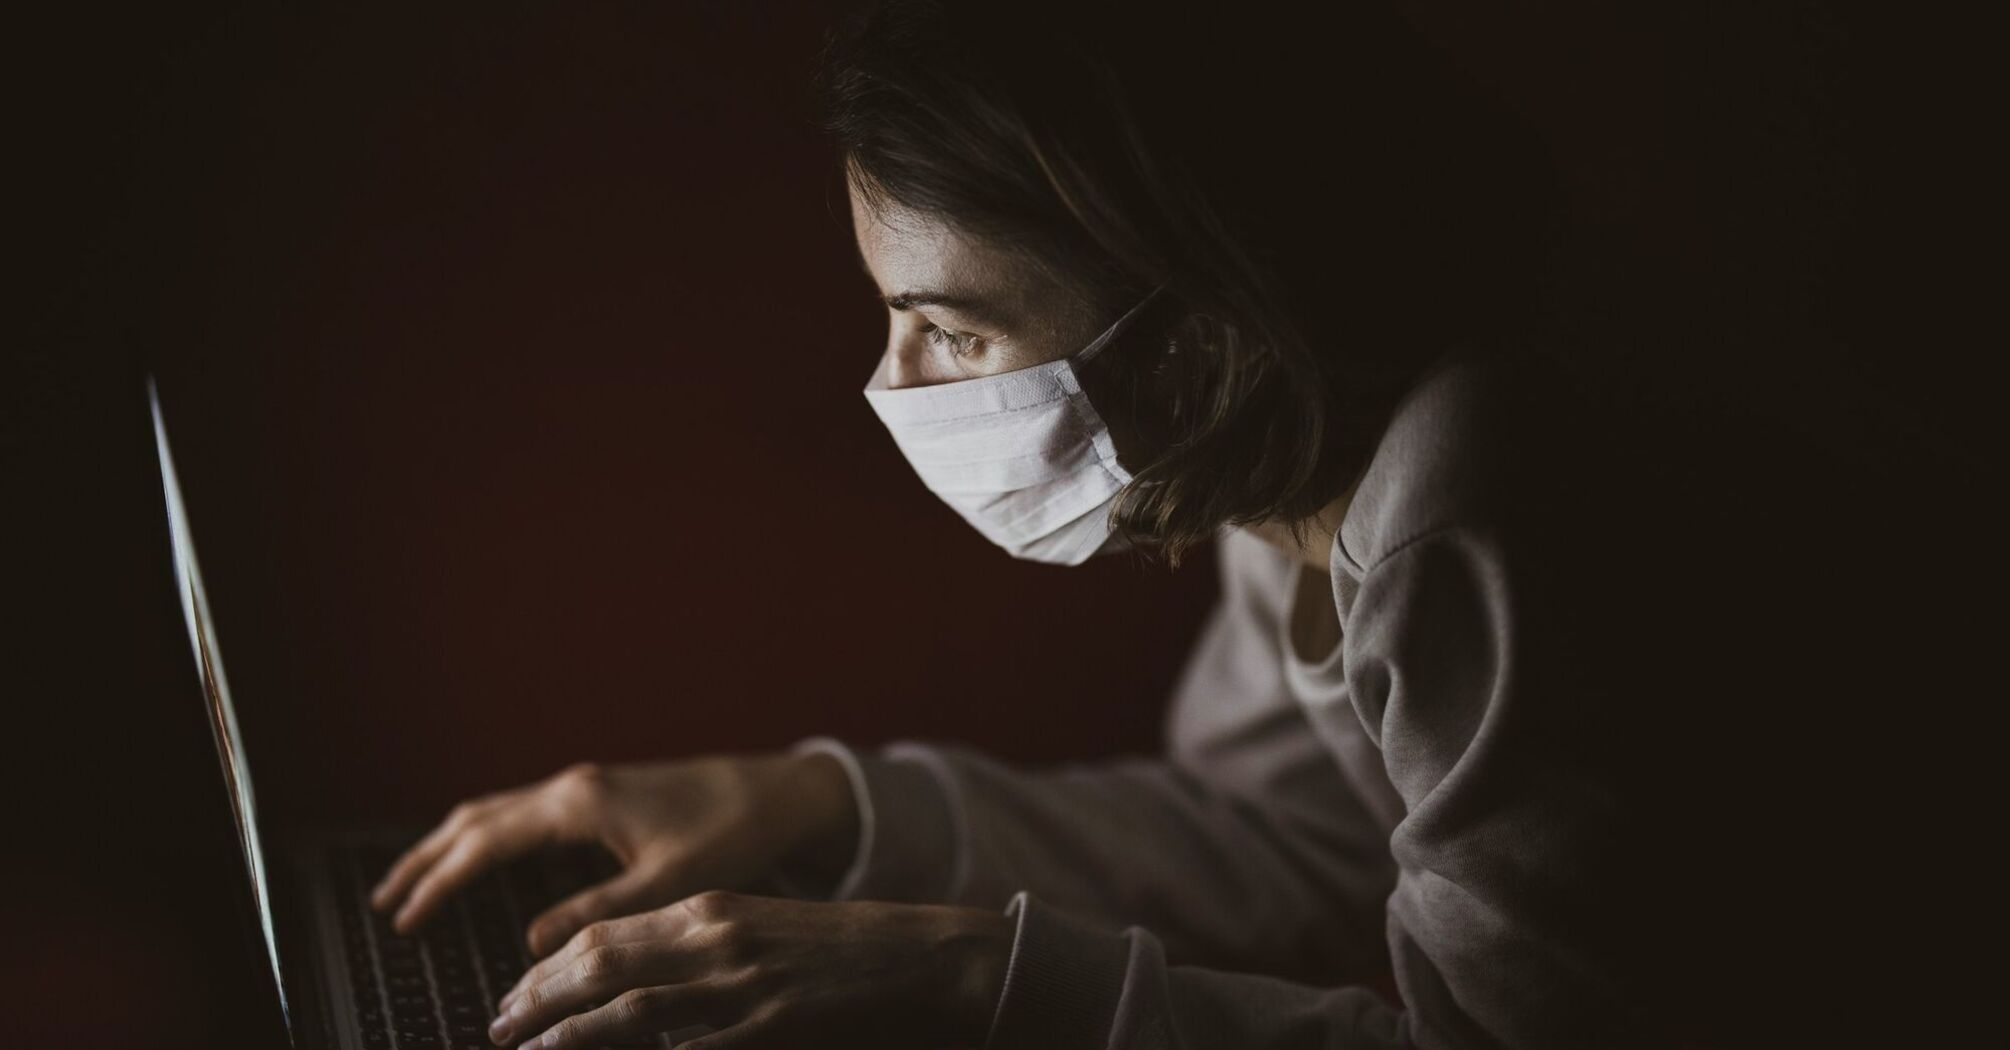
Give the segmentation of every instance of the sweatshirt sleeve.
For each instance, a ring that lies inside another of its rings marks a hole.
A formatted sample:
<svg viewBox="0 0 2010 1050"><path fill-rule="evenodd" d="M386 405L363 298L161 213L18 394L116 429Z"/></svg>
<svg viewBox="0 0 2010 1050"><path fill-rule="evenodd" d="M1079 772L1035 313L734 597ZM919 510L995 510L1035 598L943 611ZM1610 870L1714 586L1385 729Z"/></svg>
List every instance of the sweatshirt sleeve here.
<svg viewBox="0 0 2010 1050"><path fill-rule="evenodd" d="M1399 871L1387 921L1402 1009L1361 987L1323 987L1171 963L1154 933L1138 926L1111 933L1075 921L1029 893L1008 905L1019 921L1014 950L987 1048L1284 1049L1291 1048L1571 1046L1658 1046L1662 1040L1634 1027L1596 940L1622 934L1597 928L1595 902L1612 898L1607 882L1615 807L1610 794L1553 743L1571 735L1557 726L1565 701L1539 687L1561 684L1529 647L1552 642L1527 622L1532 608L1492 536L1450 528L1417 539L1393 551L1365 574L1344 639L1353 705L1384 750L1389 773L1409 810L1391 840ZM1238 912L1247 902L1223 897L1213 907Z"/></svg>
<svg viewBox="0 0 2010 1050"><path fill-rule="evenodd" d="M1015 768L964 749L904 740L868 754L828 738L805 740L797 747L831 753L851 772L862 819L858 852L834 898L933 901L1002 908L1023 890L1078 919L1111 931L1133 924L1150 929L1175 960L1320 980L1387 974L1384 903L1395 875L1385 836L1281 682L1278 624L1281 572L1277 557L1253 538L1243 537L1222 543L1223 595L1204 627L1173 700L1168 755L1032 770Z"/></svg>

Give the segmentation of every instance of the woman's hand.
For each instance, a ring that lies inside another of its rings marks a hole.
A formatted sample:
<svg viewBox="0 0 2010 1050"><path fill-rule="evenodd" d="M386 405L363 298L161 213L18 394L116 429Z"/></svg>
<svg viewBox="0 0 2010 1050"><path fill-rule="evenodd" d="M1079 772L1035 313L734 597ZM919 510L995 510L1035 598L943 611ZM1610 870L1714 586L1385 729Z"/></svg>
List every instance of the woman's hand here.
<svg viewBox="0 0 2010 1050"><path fill-rule="evenodd" d="M631 766L577 765L535 785L464 803L396 863L373 892L372 903L380 912L400 903L393 926L403 933L416 928L453 892L490 868L533 849L564 843L598 842L615 854L624 868L617 876L552 907L532 922L527 934L531 950L543 956L593 921L672 902L706 889L743 886L785 865L824 874L841 870L858 833L855 803L842 767L826 754L715 758Z"/></svg>
<svg viewBox="0 0 2010 1050"><path fill-rule="evenodd" d="M1000 912L937 905L800 901L712 891L652 911L588 925L555 954L534 965L501 1001L489 1035L499 1045L554 1050L622 1043L696 1025L711 1026L713 1033L679 1045L688 1050L870 1044L886 1048L982 1044L1001 991L1014 933L1012 920Z"/></svg>

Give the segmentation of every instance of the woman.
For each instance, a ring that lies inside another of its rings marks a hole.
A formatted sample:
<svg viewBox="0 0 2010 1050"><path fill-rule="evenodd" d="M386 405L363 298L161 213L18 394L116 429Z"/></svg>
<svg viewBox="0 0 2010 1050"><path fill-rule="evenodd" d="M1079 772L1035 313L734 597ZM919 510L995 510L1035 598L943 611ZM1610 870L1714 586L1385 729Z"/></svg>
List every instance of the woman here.
<svg viewBox="0 0 2010 1050"><path fill-rule="evenodd" d="M1675 537L1701 556L1673 457L1657 458L1651 427L1599 411L1537 340L1557 209L1543 153L1392 16L1364 11L1312 21L1265 4L1152 6L1149 19L1095 5L894 3L849 22L824 59L825 126L838 138L858 250L889 310L890 334L866 396L928 487L1014 556L1069 565L1125 547L1171 559L1216 540L1224 590L1172 701L1164 758L1029 772L954 748L906 742L869 754L820 737L780 754L567 770L546 782L464 804L388 872L375 899L408 931L486 867L555 841L599 841L624 862L622 873L537 917L527 935L542 960L499 1004L496 1043L580 1048L693 1025L713 1030L686 1047L980 1045L994 1047L1655 1046L1702 1038L1743 987L1737 962L1717 958L1739 897L1721 866L1749 755L1711 742L1685 695L1691 562L1665 556Z"/></svg>

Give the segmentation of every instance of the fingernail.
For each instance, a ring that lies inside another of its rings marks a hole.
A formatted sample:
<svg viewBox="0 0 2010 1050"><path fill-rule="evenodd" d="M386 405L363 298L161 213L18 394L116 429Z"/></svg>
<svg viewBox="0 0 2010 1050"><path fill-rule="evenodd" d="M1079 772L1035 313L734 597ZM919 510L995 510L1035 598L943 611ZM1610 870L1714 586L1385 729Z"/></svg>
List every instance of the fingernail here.
<svg viewBox="0 0 2010 1050"><path fill-rule="evenodd" d="M510 1028L509 1019L505 1016L499 1016L492 1021L488 1031L489 1037L494 1044L501 1045L507 1042L509 1038Z"/></svg>

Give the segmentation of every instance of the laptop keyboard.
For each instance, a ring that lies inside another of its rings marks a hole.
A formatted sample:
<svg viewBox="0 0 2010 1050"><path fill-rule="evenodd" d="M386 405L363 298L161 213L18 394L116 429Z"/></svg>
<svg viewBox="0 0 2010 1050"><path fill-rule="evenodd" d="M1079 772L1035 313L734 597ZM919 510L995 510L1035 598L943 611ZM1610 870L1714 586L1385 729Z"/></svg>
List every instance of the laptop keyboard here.
<svg viewBox="0 0 2010 1050"><path fill-rule="evenodd" d="M522 937L529 921L549 905L611 874L608 858L597 851L555 851L486 875L453 897L412 937L394 933L388 918L368 906L368 890L397 857L397 850L365 847L338 854L336 905L358 1024L366 1050L496 1050L486 1034L497 1001L532 963Z"/></svg>

